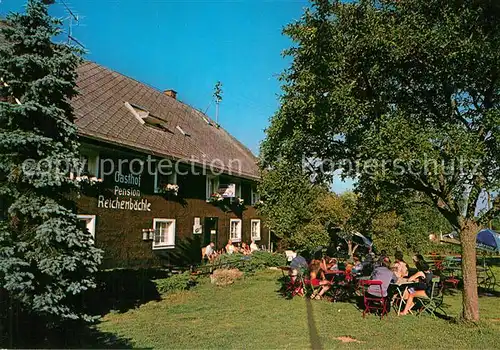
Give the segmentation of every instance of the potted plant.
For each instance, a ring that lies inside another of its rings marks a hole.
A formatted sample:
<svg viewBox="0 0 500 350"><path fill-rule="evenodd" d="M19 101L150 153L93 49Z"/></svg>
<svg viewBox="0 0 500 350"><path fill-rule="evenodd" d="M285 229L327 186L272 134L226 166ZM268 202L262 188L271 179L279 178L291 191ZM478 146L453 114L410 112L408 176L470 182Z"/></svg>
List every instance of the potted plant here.
<svg viewBox="0 0 500 350"><path fill-rule="evenodd" d="M97 194L101 190L102 186L103 179L98 178L94 176L90 176L84 175L82 176L70 177L70 178L75 180L79 185L82 192L86 195L93 196Z"/></svg>
<svg viewBox="0 0 500 350"><path fill-rule="evenodd" d="M176 196L178 195L179 187L177 184L165 184L161 186L162 193Z"/></svg>
<svg viewBox="0 0 500 350"><path fill-rule="evenodd" d="M210 203L216 205L222 204L222 203L224 199L221 194L217 193L212 193L209 198L208 200L207 198L207 203Z"/></svg>

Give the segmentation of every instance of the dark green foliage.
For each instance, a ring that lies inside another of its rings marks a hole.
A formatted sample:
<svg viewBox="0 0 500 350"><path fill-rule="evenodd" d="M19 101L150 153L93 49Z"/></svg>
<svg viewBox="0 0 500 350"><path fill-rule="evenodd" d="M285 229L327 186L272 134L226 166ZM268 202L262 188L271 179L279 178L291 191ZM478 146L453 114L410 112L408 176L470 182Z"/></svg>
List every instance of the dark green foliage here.
<svg viewBox="0 0 500 350"><path fill-rule="evenodd" d="M49 16L47 5L38 0L29 0L24 14L10 14L2 33L6 40L0 44L0 129L0 215L3 219L0 223L0 285L29 312L44 317L47 323L52 324L65 319L90 319L79 306L81 302L81 293L95 286L92 274L96 272L101 260L101 251L93 246L90 235L77 219L75 205L71 199L78 193L78 183L69 177L69 169L80 169L77 132L70 100L75 94L76 69L81 60L76 50L65 45L51 43L51 38L58 34L60 22Z"/></svg>
<svg viewBox="0 0 500 350"><path fill-rule="evenodd" d="M309 251L319 246L328 246L331 241L331 233L332 229L342 233L343 238L349 236L353 231L349 224L349 220L356 204L356 196L350 192L341 196L331 193L324 184L313 183L309 177L297 166L290 162L283 162L277 161L273 167L263 172L263 179L259 186L259 190L263 198L263 204L257 209L266 219L266 223L280 239L280 249L289 248Z"/></svg>
<svg viewBox="0 0 500 350"><path fill-rule="evenodd" d="M441 234L446 234L452 231L452 227L446 220L430 202L418 202L417 198L410 196L402 200L397 201L393 198L385 199L379 196L378 201L359 201L359 210L356 214L357 218L364 219L369 215L365 212L371 212L371 217L367 220L363 220L366 224L366 233L373 238L375 245L378 250L384 249L390 252L397 250L409 253L426 252L432 250L433 245L429 236L434 235L438 240Z"/></svg>
<svg viewBox="0 0 500 350"><path fill-rule="evenodd" d="M259 189L264 203L259 207L259 211L266 219L266 223L282 241L282 245L287 246L294 246L295 242L292 236L302 228L304 224L312 220L314 213L314 205L317 197L320 192L319 188L313 186L309 180L304 175L300 167L296 167L292 164L288 162L277 162L274 168L264 171L262 181L259 185Z"/></svg>
<svg viewBox="0 0 500 350"><path fill-rule="evenodd" d="M286 258L284 254L276 253L272 253L264 251L255 251L251 255L247 256L240 254L225 254L218 257L215 263L216 266L221 265L225 268L237 268L243 272L250 273L270 267L286 266Z"/></svg>
<svg viewBox="0 0 500 350"><path fill-rule="evenodd" d="M500 232L500 220L497 216L497 218L494 218L491 222L491 228L496 231L499 232Z"/></svg>
<svg viewBox="0 0 500 350"><path fill-rule="evenodd" d="M193 286L195 282L189 271L179 274L174 274L169 277L155 280L153 281L156 285L159 293L168 293L180 291L187 290Z"/></svg>

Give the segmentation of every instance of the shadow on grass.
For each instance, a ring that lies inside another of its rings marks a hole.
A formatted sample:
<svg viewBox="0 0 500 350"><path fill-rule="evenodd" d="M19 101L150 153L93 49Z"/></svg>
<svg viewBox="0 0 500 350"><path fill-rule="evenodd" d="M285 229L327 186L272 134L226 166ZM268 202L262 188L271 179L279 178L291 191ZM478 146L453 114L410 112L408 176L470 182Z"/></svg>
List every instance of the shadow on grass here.
<svg viewBox="0 0 500 350"><path fill-rule="evenodd" d="M132 349L134 346L130 339L120 337L112 333L99 331L94 327L85 327L69 333L67 331L65 337L60 339L53 339L48 345L52 348L56 347L59 348L70 348L101 349Z"/></svg>
<svg viewBox="0 0 500 350"><path fill-rule="evenodd" d="M111 333L101 332L93 326L80 322L68 321L53 327L47 326L49 321L43 317L27 314L21 310L17 310L14 319L10 320L10 325L5 329L0 323L0 330L4 330L0 334L0 348L89 348L93 349L116 348L122 349L127 348L134 348L130 339L123 338Z"/></svg>
<svg viewBox="0 0 500 350"><path fill-rule="evenodd" d="M96 315L104 315L108 313L112 310L116 310L120 312L125 312L130 309L135 308L147 302L161 300L161 296L153 280L167 277L168 271L153 269L115 269L113 270L100 271L96 276L97 288L88 292L84 297L85 308L89 314Z"/></svg>
<svg viewBox="0 0 500 350"><path fill-rule="evenodd" d="M319 337L313 312L311 302L312 301L308 298L305 299L307 314L308 330L309 334L310 344L312 349L315 350L317 349L320 350L323 348Z"/></svg>
<svg viewBox="0 0 500 350"><path fill-rule="evenodd" d="M478 289L479 297L500 297L500 291L488 289L480 288ZM497 286L496 288L498 288Z"/></svg>

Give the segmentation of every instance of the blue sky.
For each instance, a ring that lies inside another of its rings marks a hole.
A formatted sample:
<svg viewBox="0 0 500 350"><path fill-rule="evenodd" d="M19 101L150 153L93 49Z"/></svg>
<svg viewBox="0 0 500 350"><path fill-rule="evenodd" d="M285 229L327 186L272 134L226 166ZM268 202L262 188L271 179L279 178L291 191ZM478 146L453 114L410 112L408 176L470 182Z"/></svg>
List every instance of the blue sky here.
<svg viewBox="0 0 500 350"><path fill-rule="evenodd" d="M88 50L87 58L114 70L148 84L160 90L173 89L178 92L178 99L214 117L215 109L211 103L214 84L220 80L223 85L223 99L220 109L219 123L256 154L270 118L279 107L277 97L281 91L277 77L291 62L281 56L282 51L292 45L291 41L280 33L285 25L299 18L308 4L306 0L187 1L153 0L64 0L70 9L80 17L79 25L73 26L73 34ZM0 0L0 16L12 11L23 11L25 0ZM55 16L66 17L65 9L60 0L50 8ZM335 181L334 189L341 192L347 185Z"/></svg>

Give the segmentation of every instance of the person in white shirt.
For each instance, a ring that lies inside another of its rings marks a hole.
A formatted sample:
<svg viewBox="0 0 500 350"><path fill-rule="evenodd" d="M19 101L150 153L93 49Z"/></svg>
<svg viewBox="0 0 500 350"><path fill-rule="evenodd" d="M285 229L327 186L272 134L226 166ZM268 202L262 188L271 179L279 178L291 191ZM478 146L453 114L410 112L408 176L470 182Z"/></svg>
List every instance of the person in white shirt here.
<svg viewBox="0 0 500 350"><path fill-rule="evenodd" d="M214 250L215 245L214 242L210 242L209 245L206 246L205 251L205 255L210 261L211 259L215 253L215 248Z"/></svg>
<svg viewBox="0 0 500 350"><path fill-rule="evenodd" d="M225 248L227 254L232 254L234 253L236 248L234 246L232 242L232 240L229 240Z"/></svg>
<svg viewBox="0 0 500 350"><path fill-rule="evenodd" d="M254 240L252 240L250 246L250 250L253 254L254 251L258 251L259 249L257 245Z"/></svg>

